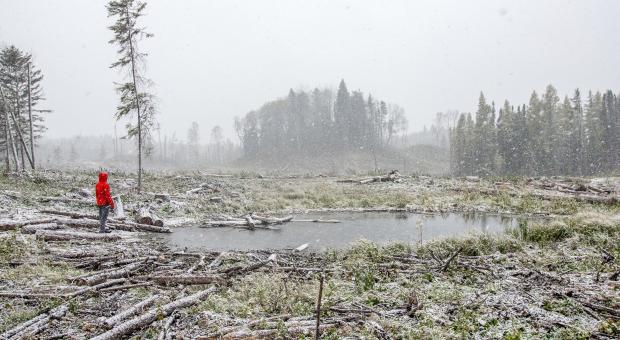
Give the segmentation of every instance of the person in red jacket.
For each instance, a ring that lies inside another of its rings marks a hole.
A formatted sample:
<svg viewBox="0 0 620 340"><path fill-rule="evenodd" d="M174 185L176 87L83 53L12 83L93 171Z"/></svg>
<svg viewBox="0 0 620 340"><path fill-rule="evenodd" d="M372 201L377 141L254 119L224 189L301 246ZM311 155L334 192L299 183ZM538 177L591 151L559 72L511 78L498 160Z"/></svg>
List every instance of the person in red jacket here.
<svg viewBox="0 0 620 340"><path fill-rule="evenodd" d="M110 233L110 229L106 228L106 223L107 219L110 209L114 210L115 205L110 193L110 187L108 183L107 184L108 174L105 172L101 172L99 175L99 181L96 186L96 202L99 209L100 228L99 233Z"/></svg>

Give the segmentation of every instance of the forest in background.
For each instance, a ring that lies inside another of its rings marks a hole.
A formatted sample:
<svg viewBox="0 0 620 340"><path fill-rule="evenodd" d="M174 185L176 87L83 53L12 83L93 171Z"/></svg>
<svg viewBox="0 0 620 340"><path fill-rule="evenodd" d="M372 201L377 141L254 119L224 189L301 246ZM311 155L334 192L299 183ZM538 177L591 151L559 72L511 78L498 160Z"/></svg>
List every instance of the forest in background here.
<svg viewBox="0 0 620 340"><path fill-rule="evenodd" d="M350 91L343 79L336 91L326 88L307 91L290 89L287 96L268 102L256 110L234 119L234 128L240 143L225 138L223 129L219 125L202 132L197 122L190 122L186 137L161 135L159 124L153 121L144 142L145 163L154 168L268 168L286 171L304 171L336 173L355 171L379 171L397 168L402 171L433 174L474 175L579 175L616 174L620 168L620 101L614 91L596 92L589 91L584 100L579 90L561 100L555 88L549 85L541 95L534 91L528 104L515 106L506 101L499 109L481 93L475 114L450 111L437 113L434 123L421 131L410 132L404 109L397 105L387 103L359 90ZM135 134L116 136L76 136L65 138L44 138L45 126L44 115L52 111L41 107L44 99L42 85L43 74L36 66L31 55L12 45L0 50L0 156L6 171L17 171L41 167L80 166L130 168L137 153Z"/></svg>
<svg viewBox="0 0 620 340"><path fill-rule="evenodd" d="M471 114L461 114L452 134L451 145L451 172L456 175L573 175L578 176L600 174L611 174L620 172L620 100L610 89L602 93L589 91L584 101L580 90L576 89L571 99L565 95L562 101L553 85L549 85L541 96L533 91L528 105L523 104L515 107L506 101L496 114L495 103L489 104L482 92L479 98L478 108L473 118Z"/></svg>
<svg viewBox="0 0 620 340"><path fill-rule="evenodd" d="M288 96L268 102L257 110L247 113L244 117L235 119L235 130L241 142L245 157L251 159L264 157L274 160L286 158L291 155L302 156L317 156L327 153L333 155L359 151L375 153L395 143L398 138L405 135L408 125L404 110L400 106L373 98L370 94L366 96L360 91L349 91L344 80L342 80L336 93L326 88L322 89L316 88L310 92L290 90Z"/></svg>

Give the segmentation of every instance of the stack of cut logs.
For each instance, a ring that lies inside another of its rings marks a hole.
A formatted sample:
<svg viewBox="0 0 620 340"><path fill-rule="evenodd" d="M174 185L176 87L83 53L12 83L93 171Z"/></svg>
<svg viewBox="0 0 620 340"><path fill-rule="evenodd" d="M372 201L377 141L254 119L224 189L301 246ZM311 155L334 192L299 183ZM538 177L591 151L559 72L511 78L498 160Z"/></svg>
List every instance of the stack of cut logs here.
<svg viewBox="0 0 620 340"><path fill-rule="evenodd" d="M51 217L32 219L17 221L8 221L4 220L0 221L0 231L13 230L20 229L22 233L31 234L36 234L37 238L48 239L87 239L116 240L121 236L114 234L98 234L90 232L82 232L71 229L86 229L95 231L100 227L98 215L85 214L52 210L42 210L41 214L56 216ZM171 232L168 227L164 227L162 222L160 225L131 222L112 218L108 220L108 227L112 229L127 231L139 231L146 232L167 233Z"/></svg>

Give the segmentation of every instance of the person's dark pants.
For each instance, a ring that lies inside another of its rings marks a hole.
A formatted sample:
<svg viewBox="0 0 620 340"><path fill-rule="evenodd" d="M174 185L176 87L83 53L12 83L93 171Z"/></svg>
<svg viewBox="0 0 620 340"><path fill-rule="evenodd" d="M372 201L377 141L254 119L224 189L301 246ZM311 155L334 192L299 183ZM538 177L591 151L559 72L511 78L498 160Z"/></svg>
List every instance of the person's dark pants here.
<svg viewBox="0 0 620 340"><path fill-rule="evenodd" d="M99 206L99 213L100 227L100 231L102 231L106 230L106 223L108 216L110 208L109 204L104 206Z"/></svg>

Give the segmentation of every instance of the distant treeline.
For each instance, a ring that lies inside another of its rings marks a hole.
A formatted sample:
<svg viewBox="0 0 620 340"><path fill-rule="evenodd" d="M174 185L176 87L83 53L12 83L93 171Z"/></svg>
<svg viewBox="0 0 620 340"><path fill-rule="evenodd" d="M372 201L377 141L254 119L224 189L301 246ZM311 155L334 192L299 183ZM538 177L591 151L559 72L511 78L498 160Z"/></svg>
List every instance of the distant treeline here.
<svg viewBox="0 0 620 340"><path fill-rule="evenodd" d="M247 158L265 157L275 158L294 153L298 155L316 155L324 152L360 150L376 151L390 144L396 135L403 133L408 128L403 108L374 99L371 95L366 96L360 91L349 92L343 79L336 94L330 89L315 89L309 92L290 90L287 97L268 102L256 111L249 112L242 118L235 118L235 129L243 146L244 154Z"/></svg>
<svg viewBox="0 0 620 340"><path fill-rule="evenodd" d="M481 92L475 119L469 114L461 114L456 127L453 129L451 141L451 171L457 175L585 175L620 172L620 100L610 89L602 94L589 92L584 101L579 90L575 90L571 99L566 95L562 101L553 86L549 85L541 97L534 91L531 96L529 104L515 107L506 101L496 114L496 109L493 103L489 105Z"/></svg>

